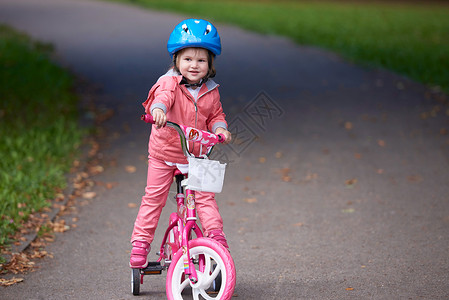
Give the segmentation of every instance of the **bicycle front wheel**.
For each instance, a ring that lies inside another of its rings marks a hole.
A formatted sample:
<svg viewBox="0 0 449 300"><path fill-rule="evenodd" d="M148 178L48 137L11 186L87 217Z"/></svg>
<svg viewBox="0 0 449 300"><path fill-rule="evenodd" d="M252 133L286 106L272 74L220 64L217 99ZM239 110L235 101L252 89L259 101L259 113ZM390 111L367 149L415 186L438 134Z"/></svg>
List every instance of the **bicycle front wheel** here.
<svg viewBox="0 0 449 300"><path fill-rule="evenodd" d="M178 300L183 299L182 293L191 286L193 299L197 300L201 299L214 300L220 299L225 300L231 299L235 288L236 278L235 266L229 251L216 241L208 238L198 238L193 240L189 241L190 259L195 263L195 267L198 277L198 282L194 284L190 282L189 278L184 272L184 264L182 251L178 251L175 255L167 274L166 288L167 298L171 300ZM218 290L214 292L213 285L214 281L221 277L221 284Z"/></svg>

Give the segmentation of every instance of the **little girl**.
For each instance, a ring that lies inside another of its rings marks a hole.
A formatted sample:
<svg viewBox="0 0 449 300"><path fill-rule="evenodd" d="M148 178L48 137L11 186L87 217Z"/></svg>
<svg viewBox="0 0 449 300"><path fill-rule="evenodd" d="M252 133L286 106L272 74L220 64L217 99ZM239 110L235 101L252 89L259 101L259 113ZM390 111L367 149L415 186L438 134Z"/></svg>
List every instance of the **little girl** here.
<svg viewBox="0 0 449 300"><path fill-rule="evenodd" d="M221 45L220 38L215 27L210 23L204 20L189 19L182 22L175 27L168 40L167 48L173 60L173 67L159 79L149 92L148 98L143 104L146 113L151 113L155 121L150 135L147 185L135 223L131 240L133 247L131 252L130 263L130 268L145 268L148 264L147 258L161 212L165 204L173 178L173 172L177 167L186 174L187 160L182 151L178 134L173 128L165 127L166 120L204 130L208 130L216 134L224 134L227 143L231 140L231 134L227 129L227 125L220 100L218 85L210 78L215 76L216 72L213 63L215 56L221 54ZM196 192L196 206L198 214L205 236L215 239L228 249L228 245L223 230L223 223L213 193L203 192ZM197 156L201 155L199 145L190 144L189 149Z"/></svg>

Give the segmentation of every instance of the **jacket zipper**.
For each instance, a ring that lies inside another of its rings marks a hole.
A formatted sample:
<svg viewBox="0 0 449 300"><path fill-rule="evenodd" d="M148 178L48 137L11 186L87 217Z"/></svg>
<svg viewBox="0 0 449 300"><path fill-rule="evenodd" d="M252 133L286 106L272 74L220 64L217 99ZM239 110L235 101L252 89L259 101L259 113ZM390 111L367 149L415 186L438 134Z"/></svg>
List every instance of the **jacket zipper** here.
<svg viewBox="0 0 449 300"><path fill-rule="evenodd" d="M198 111L197 102L203 96L212 91L219 86L217 85L211 89L209 90L205 93L199 96L197 100L193 99L193 96L187 91L183 91L185 90L181 89L185 95L186 96L191 100L194 105L195 111L195 128L197 128L197 115Z"/></svg>
<svg viewBox="0 0 449 300"><path fill-rule="evenodd" d="M195 128L197 128L197 117L198 109L196 101L193 101L195 109Z"/></svg>

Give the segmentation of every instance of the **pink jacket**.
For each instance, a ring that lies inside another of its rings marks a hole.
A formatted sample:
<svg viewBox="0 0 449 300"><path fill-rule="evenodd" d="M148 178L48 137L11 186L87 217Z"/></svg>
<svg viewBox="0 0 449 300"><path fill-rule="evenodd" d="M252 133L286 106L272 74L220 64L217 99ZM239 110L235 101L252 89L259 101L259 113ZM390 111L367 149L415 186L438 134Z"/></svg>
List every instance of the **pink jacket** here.
<svg viewBox="0 0 449 300"><path fill-rule="evenodd" d="M159 79L149 92L147 99L143 104L146 113L151 113L154 108L160 108L166 113L168 122L169 121L213 132L219 127L227 128L227 125L220 100L218 85L214 81L209 79L206 83L202 85L196 101L184 85L179 84L183 77L171 70ZM149 142L149 154L154 157L174 163L187 163L187 160L182 151L178 133L173 128L167 127L158 129L153 124ZM198 157L200 145L189 143L189 149Z"/></svg>

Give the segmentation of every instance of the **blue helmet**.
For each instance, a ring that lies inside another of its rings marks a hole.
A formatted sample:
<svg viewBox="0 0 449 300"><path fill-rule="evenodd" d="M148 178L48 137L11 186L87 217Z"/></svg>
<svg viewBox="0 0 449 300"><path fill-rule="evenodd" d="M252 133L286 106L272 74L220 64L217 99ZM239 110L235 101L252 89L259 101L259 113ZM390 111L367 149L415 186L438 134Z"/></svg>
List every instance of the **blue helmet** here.
<svg viewBox="0 0 449 300"><path fill-rule="evenodd" d="M167 45L167 49L171 56L175 53L184 48L191 47L197 47L204 48L210 51L215 55L219 55L221 52L221 43L219 34L213 24L207 21L200 19L187 19L178 24L171 33Z"/></svg>

